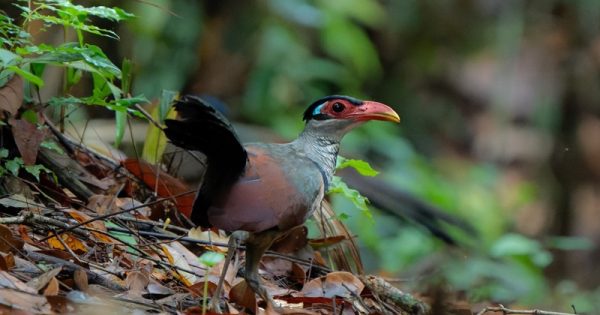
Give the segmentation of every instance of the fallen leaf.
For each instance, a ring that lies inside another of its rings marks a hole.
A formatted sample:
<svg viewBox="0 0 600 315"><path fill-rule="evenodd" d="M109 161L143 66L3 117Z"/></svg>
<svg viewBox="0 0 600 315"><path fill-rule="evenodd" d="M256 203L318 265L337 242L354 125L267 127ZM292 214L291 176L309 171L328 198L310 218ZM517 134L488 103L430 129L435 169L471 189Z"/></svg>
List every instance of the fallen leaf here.
<svg viewBox="0 0 600 315"><path fill-rule="evenodd" d="M240 306L244 307L250 310L254 313L256 313L256 297L254 292L247 284L245 280L241 280L236 284L232 287L229 293L229 300L235 303Z"/></svg>
<svg viewBox="0 0 600 315"><path fill-rule="evenodd" d="M216 232L212 230L201 231L203 230L199 227L197 227L189 230L188 237L199 240L207 242L213 242L218 243L227 244L229 240L229 236L223 235L220 231ZM205 245L199 244L199 246L209 249L211 251L225 253L227 252L227 248L224 248L219 246L215 246Z"/></svg>
<svg viewBox="0 0 600 315"><path fill-rule="evenodd" d="M99 232L95 231L91 231L92 235L96 238L96 240L101 242L110 244L115 243L113 239L105 234L103 233L107 233L107 229L103 221L97 220L85 224L86 227L96 230L101 231ZM80 211L72 209L62 210L68 214L79 223L87 222L93 219L92 217Z"/></svg>
<svg viewBox="0 0 600 315"><path fill-rule="evenodd" d="M175 269L174 275L188 287L192 285L198 281L198 277L191 273L180 270L181 269L186 270L191 270L190 265L183 254L173 247L167 244L161 244L161 248L167 257L169 263L180 268L180 269Z"/></svg>
<svg viewBox="0 0 600 315"><path fill-rule="evenodd" d="M37 243L30 238L28 230L31 229L27 226L22 224L18 226L17 230L21 239L27 243L32 245L36 245Z"/></svg>
<svg viewBox="0 0 600 315"><path fill-rule="evenodd" d="M189 218L190 218L195 197L194 193L185 193L191 190L179 180L172 176L164 172L159 168L142 160L136 159L126 159L120 162L126 169L139 178L152 190L156 189L156 192L159 197L173 197L179 211Z"/></svg>
<svg viewBox="0 0 600 315"><path fill-rule="evenodd" d="M141 202L135 199L127 197L123 197L125 198L117 198L115 201L115 205L118 209L119 211L122 210L132 209L135 208L135 212L141 214L146 217L146 218L150 216L152 211L150 207L146 206Z"/></svg>
<svg viewBox="0 0 600 315"><path fill-rule="evenodd" d="M0 251L5 252L16 252L23 248L24 243L22 240L16 239L13 235L12 231L5 225L0 224Z"/></svg>
<svg viewBox="0 0 600 315"><path fill-rule="evenodd" d="M10 305L12 310L6 314L13 314L17 310L21 310L26 312L30 314L51 314L51 308L44 296L40 296L36 294L21 292L15 290L11 288L6 288L2 287L0 290L0 305Z"/></svg>
<svg viewBox="0 0 600 315"><path fill-rule="evenodd" d="M27 286L33 288L36 292L39 291L47 285L54 278L59 274L62 269L62 267L57 267L46 272L27 282Z"/></svg>
<svg viewBox="0 0 600 315"><path fill-rule="evenodd" d="M311 297L322 297L331 298L336 296L343 297L349 297L353 295L360 295L360 294L364 288L364 284L355 276L351 273L343 271L335 271L337 272L332 272L323 277L317 278L307 282L301 292L304 296Z"/></svg>
<svg viewBox="0 0 600 315"><path fill-rule="evenodd" d="M88 277L86 271L80 268L74 271L73 279L76 286L79 290L84 292L87 291L89 286L89 282Z"/></svg>
<svg viewBox="0 0 600 315"><path fill-rule="evenodd" d="M25 165L31 165L35 164L40 145L46 136L46 129L38 129L35 124L33 124L25 120L19 119L11 119L10 124L12 127L12 131L16 145L20 153Z"/></svg>
<svg viewBox="0 0 600 315"><path fill-rule="evenodd" d="M6 271L7 271L15 267L15 259L13 254L11 253L0 253L0 269Z"/></svg>
<svg viewBox="0 0 600 315"><path fill-rule="evenodd" d="M29 286L7 272L5 271L0 271L0 288L16 290L35 295L37 294L37 290Z"/></svg>
<svg viewBox="0 0 600 315"><path fill-rule="evenodd" d="M69 306L69 300L64 296L60 296L57 295L53 296L46 296L47 301L51 305L52 311L58 314L60 314L73 313L74 309L72 306Z"/></svg>
<svg viewBox="0 0 600 315"><path fill-rule="evenodd" d="M316 239L312 239L308 240L308 243L315 249L319 249L326 248L331 246L336 245L343 241L347 240L347 237L343 235L339 235L337 236L333 236L324 238Z"/></svg>
<svg viewBox="0 0 600 315"><path fill-rule="evenodd" d="M15 116L22 105L23 101L23 81L21 77L17 75L13 75L13 76L4 86L0 87L0 110L8 112L11 116ZM0 113L0 117L4 118L3 113Z"/></svg>
<svg viewBox="0 0 600 315"><path fill-rule="evenodd" d="M283 253L293 253L303 248L307 243L307 239L308 229L304 226L300 226L295 228L287 235L283 238L278 240L272 245L271 249L278 252Z"/></svg>
<svg viewBox="0 0 600 315"><path fill-rule="evenodd" d="M44 296L54 296L58 295L59 291L59 283L55 276L53 277L48 284L45 289L43 293Z"/></svg>
<svg viewBox="0 0 600 315"><path fill-rule="evenodd" d="M292 266L291 274L290 278L296 281L301 284L304 284L306 281L306 270L296 263L293 263Z"/></svg>
<svg viewBox="0 0 600 315"><path fill-rule="evenodd" d="M18 208L22 209L37 208L45 208L45 206L35 202L33 199L28 198L21 194L14 194L0 199L0 205L7 207Z"/></svg>
<svg viewBox="0 0 600 315"><path fill-rule="evenodd" d="M136 293L140 293L144 291L149 282L149 276L139 271L132 271L127 274L126 280L125 278L125 283L128 289Z"/></svg>
<svg viewBox="0 0 600 315"><path fill-rule="evenodd" d="M62 242L55 236L49 238L47 241L50 248L62 250L67 250L63 245L63 242L69 247L72 251L78 254L82 254L87 252L87 247L82 241L75 237L70 233L64 233L60 234ZM52 232L49 232L49 236L53 235Z"/></svg>
<svg viewBox="0 0 600 315"><path fill-rule="evenodd" d="M263 257L261 261L264 270L269 274L278 277L285 277L289 276L292 272L292 262L288 260L275 257Z"/></svg>

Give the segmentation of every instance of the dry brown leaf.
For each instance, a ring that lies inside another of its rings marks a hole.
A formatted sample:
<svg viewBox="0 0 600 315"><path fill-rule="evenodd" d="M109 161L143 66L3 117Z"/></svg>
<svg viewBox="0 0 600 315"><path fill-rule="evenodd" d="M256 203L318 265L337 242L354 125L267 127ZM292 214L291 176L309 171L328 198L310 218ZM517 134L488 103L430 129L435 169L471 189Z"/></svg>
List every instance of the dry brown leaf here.
<svg viewBox="0 0 600 315"><path fill-rule="evenodd" d="M51 308L44 296L28 293L20 292L10 288L0 288L0 304L10 306L11 310L8 314L14 314L16 310L21 310L26 312L29 314L51 314Z"/></svg>
<svg viewBox="0 0 600 315"><path fill-rule="evenodd" d="M16 115L23 102L23 81L21 77L17 75L13 75L13 76L4 86L0 87L0 110L8 112L12 116ZM0 117L4 119L4 114L0 112Z"/></svg>
<svg viewBox="0 0 600 315"><path fill-rule="evenodd" d="M76 286L79 290L84 292L87 291L89 286L89 282L87 274L85 270L81 269L75 269L73 279Z"/></svg>
<svg viewBox="0 0 600 315"><path fill-rule="evenodd" d="M13 235L12 231L5 225L0 224L0 251L5 252L15 252L23 248L23 241L16 239Z"/></svg>
<svg viewBox="0 0 600 315"><path fill-rule="evenodd" d="M207 242L211 242L227 244L229 240L229 237L211 230L202 231L201 227L197 227L189 230L188 237L199 240ZM208 250L222 253L226 253L227 249L222 247L216 246L204 245L198 244Z"/></svg>
<svg viewBox="0 0 600 315"><path fill-rule="evenodd" d="M301 292L304 296L311 297L322 297L331 298L336 296L343 297L349 297L353 295L360 295L360 294L364 288L364 284L355 276L351 273L342 271L335 271L337 272L332 272L323 277L317 278L307 282Z"/></svg>
<svg viewBox="0 0 600 315"><path fill-rule="evenodd" d="M33 294L37 294L37 290L31 287L24 283L20 280L9 274L8 272L4 271L0 271L0 288L15 289L25 292Z"/></svg>
<svg viewBox="0 0 600 315"><path fill-rule="evenodd" d="M60 296L56 295L54 296L46 296L47 301L51 305L52 311L58 314L73 313L74 308L71 306L69 306L69 300L64 296Z"/></svg>
<svg viewBox="0 0 600 315"><path fill-rule="evenodd" d="M200 297L204 296L204 284L205 279L203 276L199 281L188 288L194 296ZM212 275L208 275L207 286L208 296L212 296L216 290L219 279L219 277ZM227 291L228 284L224 283L224 290L222 291Z"/></svg>
<svg viewBox="0 0 600 315"><path fill-rule="evenodd" d="M274 257L263 257L261 261L263 268L267 273L277 277L285 277L289 276L292 272L292 262L288 260L280 258Z"/></svg>
<svg viewBox="0 0 600 315"><path fill-rule="evenodd" d="M54 278L53 276L48 284L44 290L43 295L46 296L54 296L58 295L59 291L59 283L55 276Z"/></svg>
<svg viewBox="0 0 600 315"><path fill-rule="evenodd" d="M301 284L304 284L306 281L306 270L296 263L293 263L292 266L291 274L291 278Z"/></svg>
<svg viewBox="0 0 600 315"><path fill-rule="evenodd" d="M12 253L0 253L0 269L3 270L7 271L15 267L15 259Z"/></svg>
<svg viewBox="0 0 600 315"><path fill-rule="evenodd" d="M307 243L307 239L308 229L304 226L300 226L295 228L287 235L283 238L276 241L271 248L274 252L275 251L282 253L293 253L303 248Z"/></svg>
<svg viewBox="0 0 600 315"><path fill-rule="evenodd" d="M343 235L337 235L339 236L334 236L323 238L315 239L311 239L307 242L315 249L319 249L326 248L331 246L336 245L343 241L347 240L347 237Z"/></svg>
<svg viewBox="0 0 600 315"><path fill-rule="evenodd" d="M241 280L236 284L232 287L229 293L229 300L237 304L250 310L255 313L257 308L256 305L256 297L254 292L247 284L245 280Z"/></svg>
<svg viewBox="0 0 600 315"><path fill-rule="evenodd" d="M17 231L18 229L18 231L20 238L28 244L33 245L37 245L37 242L33 241L29 235L29 231L30 229L28 226L24 225L19 225Z"/></svg>
<svg viewBox="0 0 600 315"><path fill-rule="evenodd" d="M192 285L198 281L198 277L196 275L186 272L180 270L180 269L187 270L191 270L192 269L186 258L184 254L183 254L174 247L167 244L161 244L161 248L167 257L169 263L180 268L175 271L174 275L188 287Z"/></svg>
<svg viewBox="0 0 600 315"><path fill-rule="evenodd" d="M77 238L70 233L61 233L60 236L64 243L75 253L82 254L87 252L87 248L83 242ZM55 249L66 250L61 241L54 235L47 240L49 247ZM49 232L49 236L53 235L52 232Z"/></svg>
<svg viewBox="0 0 600 315"><path fill-rule="evenodd" d="M139 271L132 271L127 274L125 281L126 286L129 290L135 292L143 292L149 282L149 276Z"/></svg>
<svg viewBox="0 0 600 315"><path fill-rule="evenodd" d="M25 120L17 119L11 119L10 124L12 127L12 131L16 145L20 153L24 163L27 165L31 165L35 164L40 145L46 136L46 129L38 129L35 124L33 124Z"/></svg>
<svg viewBox="0 0 600 315"><path fill-rule="evenodd" d="M62 269L62 267L58 267L44 273L37 277L27 282L27 285L35 290L36 292L41 290L43 288L54 278L59 274Z"/></svg>
<svg viewBox="0 0 600 315"><path fill-rule="evenodd" d="M92 217L80 211L72 209L64 210L67 213L75 220L80 223L87 222L93 219ZM103 232L107 232L107 229L103 221L97 220L85 224L86 227ZM113 239L105 234L95 231L91 231L97 241L110 244L115 243Z"/></svg>

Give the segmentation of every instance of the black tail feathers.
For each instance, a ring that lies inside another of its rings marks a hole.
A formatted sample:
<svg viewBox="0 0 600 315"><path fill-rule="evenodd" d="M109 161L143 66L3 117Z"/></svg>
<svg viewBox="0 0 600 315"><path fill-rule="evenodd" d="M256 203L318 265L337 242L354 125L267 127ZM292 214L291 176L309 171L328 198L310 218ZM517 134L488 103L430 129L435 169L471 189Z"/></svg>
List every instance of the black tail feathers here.
<svg viewBox="0 0 600 315"><path fill-rule="evenodd" d="M194 205L192 220L203 225L205 219L197 216L204 216L212 200L220 193L224 191L244 173L247 160L247 153L237 136L234 129L226 118L212 106L200 98L192 95L185 95L174 106L180 116L180 120L166 120L165 123L167 127L164 131L169 140L177 146L190 150L199 151L207 157L207 167L202 185ZM197 222L194 217L198 218Z"/></svg>

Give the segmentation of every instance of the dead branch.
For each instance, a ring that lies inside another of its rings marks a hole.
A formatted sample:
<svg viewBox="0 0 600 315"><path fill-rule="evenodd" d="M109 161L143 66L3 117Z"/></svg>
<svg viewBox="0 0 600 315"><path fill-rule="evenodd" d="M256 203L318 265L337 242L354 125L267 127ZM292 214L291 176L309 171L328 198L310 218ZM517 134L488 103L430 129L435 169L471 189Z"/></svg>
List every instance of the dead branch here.
<svg viewBox="0 0 600 315"><path fill-rule="evenodd" d="M125 291L128 289L121 285L107 278L97 274L76 264L72 262L68 261L52 256L28 250L24 252L27 257L34 261L44 261L62 266L66 270L73 272L79 269L83 269L86 273L90 281L115 291Z"/></svg>
<svg viewBox="0 0 600 315"><path fill-rule="evenodd" d="M545 311L536 309L530 310L516 310L507 308L500 304L500 305L496 307L492 307L488 306L476 314L481 315L485 314L489 312L500 312L505 315L513 314L524 315L573 315L576 313L565 313L561 312Z"/></svg>
<svg viewBox="0 0 600 315"><path fill-rule="evenodd" d="M366 276L359 276L360 280L372 291L374 295L378 295L383 300L398 306L410 314L422 315L429 314L430 308L427 304L417 299L410 294L402 291L392 285L383 279L379 277L371 275Z"/></svg>

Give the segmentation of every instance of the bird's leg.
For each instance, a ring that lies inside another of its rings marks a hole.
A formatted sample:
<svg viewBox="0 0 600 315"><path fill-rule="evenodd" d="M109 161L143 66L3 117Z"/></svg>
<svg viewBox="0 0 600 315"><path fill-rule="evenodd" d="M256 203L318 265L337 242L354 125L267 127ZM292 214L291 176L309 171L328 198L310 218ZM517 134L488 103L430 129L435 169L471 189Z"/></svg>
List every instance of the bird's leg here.
<svg viewBox="0 0 600 315"><path fill-rule="evenodd" d="M251 235L246 241L245 273L244 277L247 283L255 293L259 295L267 304L267 309L272 308L274 306L272 298L268 293L266 289L262 286L258 270L260 260L264 253L281 234L279 231L265 231L263 232Z"/></svg>
<svg viewBox="0 0 600 315"><path fill-rule="evenodd" d="M223 284L225 278L231 261L234 255L237 251L239 244L249 238L249 233L245 231L234 231L230 236L228 244L228 252L226 257L221 275L219 279L217 287L211 299L211 305L213 310L217 313L221 313L220 305L220 301Z"/></svg>

